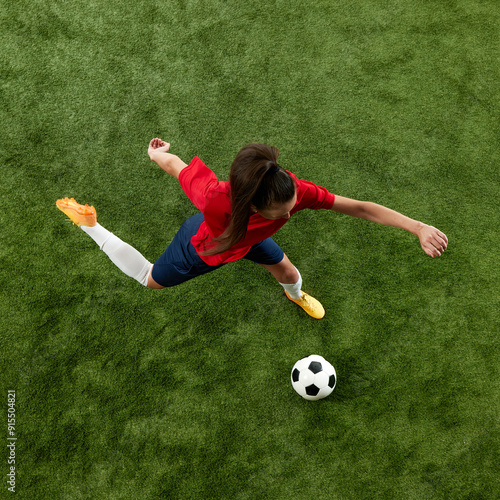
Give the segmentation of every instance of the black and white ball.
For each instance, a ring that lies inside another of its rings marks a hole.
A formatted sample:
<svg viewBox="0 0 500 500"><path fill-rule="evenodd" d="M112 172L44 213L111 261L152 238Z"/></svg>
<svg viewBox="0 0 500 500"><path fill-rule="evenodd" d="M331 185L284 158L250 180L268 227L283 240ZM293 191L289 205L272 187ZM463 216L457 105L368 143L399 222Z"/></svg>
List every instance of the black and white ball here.
<svg viewBox="0 0 500 500"><path fill-rule="evenodd" d="M311 355L296 362L291 373L291 378L292 386L299 395L308 400L319 400L329 395L335 388L337 379L336 372L333 366L321 356L317 355Z"/></svg>

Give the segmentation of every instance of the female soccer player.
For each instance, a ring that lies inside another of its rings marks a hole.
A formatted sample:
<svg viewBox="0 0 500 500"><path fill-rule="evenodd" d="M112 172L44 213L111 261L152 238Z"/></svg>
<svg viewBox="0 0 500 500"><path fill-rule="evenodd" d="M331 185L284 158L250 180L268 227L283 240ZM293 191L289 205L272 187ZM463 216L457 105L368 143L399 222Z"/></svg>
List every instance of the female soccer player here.
<svg viewBox="0 0 500 500"><path fill-rule="evenodd" d="M123 272L148 288L159 289L176 285L216 269L228 263L244 258L259 264L268 270L284 288L286 296L305 310L311 316L319 320L326 312L317 300L302 291L302 276L271 237L294 213L304 209L327 209L391 226L400 227L418 236L423 250L431 257L441 256L448 244L447 237L439 230L375 203L359 201L335 195L311 182L301 180L278 165L278 149L264 144L251 144L241 149L232 164L228 182L218 181L214 173L196 156L188 165L169 151L171 145L156 137L150 143L148 151L150 158L169 174L178 179L183 190L200 212L186 220L168 247L153 265L135 249L97 223L95 207L77 203L72 197L57 200L56 205L77 225L88 234Z"/></svg>

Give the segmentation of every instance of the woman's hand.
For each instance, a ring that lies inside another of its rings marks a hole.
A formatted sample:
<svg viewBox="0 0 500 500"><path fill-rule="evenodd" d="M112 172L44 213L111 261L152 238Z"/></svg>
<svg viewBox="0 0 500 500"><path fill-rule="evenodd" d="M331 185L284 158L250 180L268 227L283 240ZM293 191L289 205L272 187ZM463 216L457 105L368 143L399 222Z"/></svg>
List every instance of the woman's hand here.
<svg viewBox="0 0 500 500"><path fill-rule="evenodd" d="M169 152L170 144L158 138L151 139L148 149L148 155L152 161L156 161L155 158L158 158L158 154Z"/></svg>
<svg viewBox="0 0 500 500"><path fill-rule="evenodd" d="M417 234L419 238L422 249L426 252L426 254L432 257L437 257L441 256L446 249L448 244L448 240L445 234L440 231L435 227L424 224L423 223Z"/></svg>

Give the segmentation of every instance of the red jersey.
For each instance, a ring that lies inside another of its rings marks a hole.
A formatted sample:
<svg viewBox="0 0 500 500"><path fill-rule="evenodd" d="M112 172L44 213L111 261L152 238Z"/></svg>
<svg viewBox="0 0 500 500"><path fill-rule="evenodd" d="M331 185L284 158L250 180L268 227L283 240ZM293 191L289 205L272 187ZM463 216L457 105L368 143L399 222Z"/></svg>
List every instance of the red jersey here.
<svg viewBox="0 0 500 500"><path fill-rule="evenodd" d="M211 243L212 239L221 235L229 225L231 214L231 206L230 185L229 181L219 181L214 173L204 164L200 158L196 157L180 172L179 179L182 188L190 200L204 215L205 220L200 226L197 233L192 237L191 242L201 259L206 263L213 266L238 260L244 257L248 253L252 246L266 239L278 231L288 220L283 218L273 220L267 219L257 213L250 215L246 236L240 241L228 250L220 254L212 255L201 255L206 250L212 248ZM296 184L297 198L296 206L290 211L291 215L303 209L331 209L336 197L326 189L308 181L299 180L294 174L288 172Z"/></svg>

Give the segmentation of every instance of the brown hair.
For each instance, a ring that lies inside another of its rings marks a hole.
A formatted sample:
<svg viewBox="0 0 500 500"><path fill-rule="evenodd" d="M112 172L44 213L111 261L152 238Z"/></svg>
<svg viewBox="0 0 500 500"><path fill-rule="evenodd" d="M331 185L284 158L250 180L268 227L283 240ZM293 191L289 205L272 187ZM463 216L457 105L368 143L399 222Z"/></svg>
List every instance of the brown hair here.
<svg viewBox="0 0 500 500"><path fill-rule="evenodd" d="M203 254L208 255L215 255L226 251L245 237L250 216L252 203L259 210L268 209L275 204L286 203L294 197L296 188L293 180L286 170L279 166L277 162L279 150L271 145L253 143L244 147L238 153L231 166L229 178L231 194L231 217L229 225L222 235L212 240L215 246Z"/></svg>

